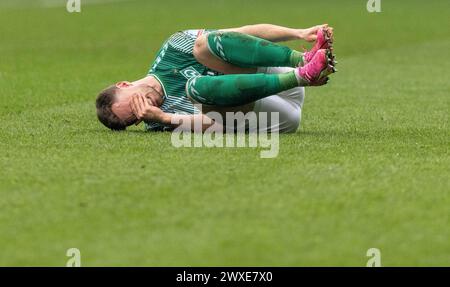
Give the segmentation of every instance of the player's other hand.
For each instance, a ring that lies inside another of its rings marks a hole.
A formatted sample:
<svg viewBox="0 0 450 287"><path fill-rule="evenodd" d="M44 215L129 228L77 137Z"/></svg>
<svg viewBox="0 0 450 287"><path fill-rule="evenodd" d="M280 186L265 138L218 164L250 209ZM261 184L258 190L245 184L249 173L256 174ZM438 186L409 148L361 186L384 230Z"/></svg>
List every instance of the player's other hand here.
<svg viewBox="0 0 450 287"><path fill-rule="evenodd" d="M164 117L165 113L159 108L153 105L149 99L144 96L135 93L132 97L130 104L131 109L133 113L137 119L136 125L143 121L151 121L160 122L163 117Z"/></svg>
<svg viewBox="0 0 450 287"><path fill-rule="evenodd" d="M311 27L306 29L302 29L300 32L301 36L300 37L305 40L309 42L312 42L316 40L317 38L317 33L319 30L320 29L324 27L328 27L328 24L321 24L323 25L319 25ZM330 28L331 30L333 29L331 28Z"/></svg>

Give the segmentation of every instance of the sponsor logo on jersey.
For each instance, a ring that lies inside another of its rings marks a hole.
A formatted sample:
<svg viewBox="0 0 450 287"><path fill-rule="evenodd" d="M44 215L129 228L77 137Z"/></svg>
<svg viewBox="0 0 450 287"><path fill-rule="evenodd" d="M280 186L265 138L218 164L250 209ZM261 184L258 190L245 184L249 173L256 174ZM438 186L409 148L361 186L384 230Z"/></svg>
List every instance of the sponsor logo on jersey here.
<svg viewBox="0 0 450 287"><path fill-rule="evenodd" d="M190 79L194 77L202 75L193 67L191 66L180 71L180 72L186 79Z"/></svg>

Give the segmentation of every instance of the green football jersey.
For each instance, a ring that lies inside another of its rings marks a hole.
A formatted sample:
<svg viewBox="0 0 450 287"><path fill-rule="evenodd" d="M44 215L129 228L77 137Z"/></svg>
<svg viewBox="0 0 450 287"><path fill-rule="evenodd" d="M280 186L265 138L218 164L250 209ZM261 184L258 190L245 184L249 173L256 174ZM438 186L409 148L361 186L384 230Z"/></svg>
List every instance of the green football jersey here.
<svg viewBox="0 0 450 287"><path fill-rule="evenodd" d="M206 30L188 30L175 33L165 42L157 54L153 64L148 73L156 78L162 86L164 93L164 101L161 107L164 112L178 114L196 114L200 112L191 102L187 97L185 89L187 81L191 78L202 75L218 75L219 73L211 70L196 61L193 54L193 50L195 41ZM146 130L164 130L171 128L155 122L146 122Z"/></svg>

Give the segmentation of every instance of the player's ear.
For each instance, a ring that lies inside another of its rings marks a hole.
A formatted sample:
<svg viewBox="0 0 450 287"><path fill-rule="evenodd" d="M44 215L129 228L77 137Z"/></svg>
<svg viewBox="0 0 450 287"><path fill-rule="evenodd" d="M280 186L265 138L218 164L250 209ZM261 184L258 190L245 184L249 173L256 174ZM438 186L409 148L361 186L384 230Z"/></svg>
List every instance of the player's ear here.
<svg viewBox="0 0 450 287"><path fill-rule="evenodd" d="M132 83L127 81L123 81L116 83L116 87L119 88L126 88L132 86Z"/></svg>

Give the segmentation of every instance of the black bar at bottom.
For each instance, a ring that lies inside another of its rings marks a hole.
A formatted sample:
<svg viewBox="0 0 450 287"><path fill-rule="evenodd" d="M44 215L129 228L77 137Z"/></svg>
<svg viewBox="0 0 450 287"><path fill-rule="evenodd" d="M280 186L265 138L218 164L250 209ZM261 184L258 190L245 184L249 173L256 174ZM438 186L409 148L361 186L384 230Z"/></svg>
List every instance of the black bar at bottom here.
<svg viewBox="0 0 450 287"><path fill-rule="evenodd" d="M325 284L350 283L369 284L386 283L388 278L394 277L404 283L411 282L417 283L422 280L428 281L445 282L450 278L450 268L348 268L340 267L336 268L292 267L135 267L116 268L112 267L91 268L43 267L19 268L8 267L0 269L0 277L3 281L8 279L15 283L19 283L24 280L29 280L35 283L41 282L46 283L60 283L65 282L73 284L100 283L106 283L125 284L125 286L169 286L282 286L312 286L306 282L312 282L320 285Z"/></svg>

